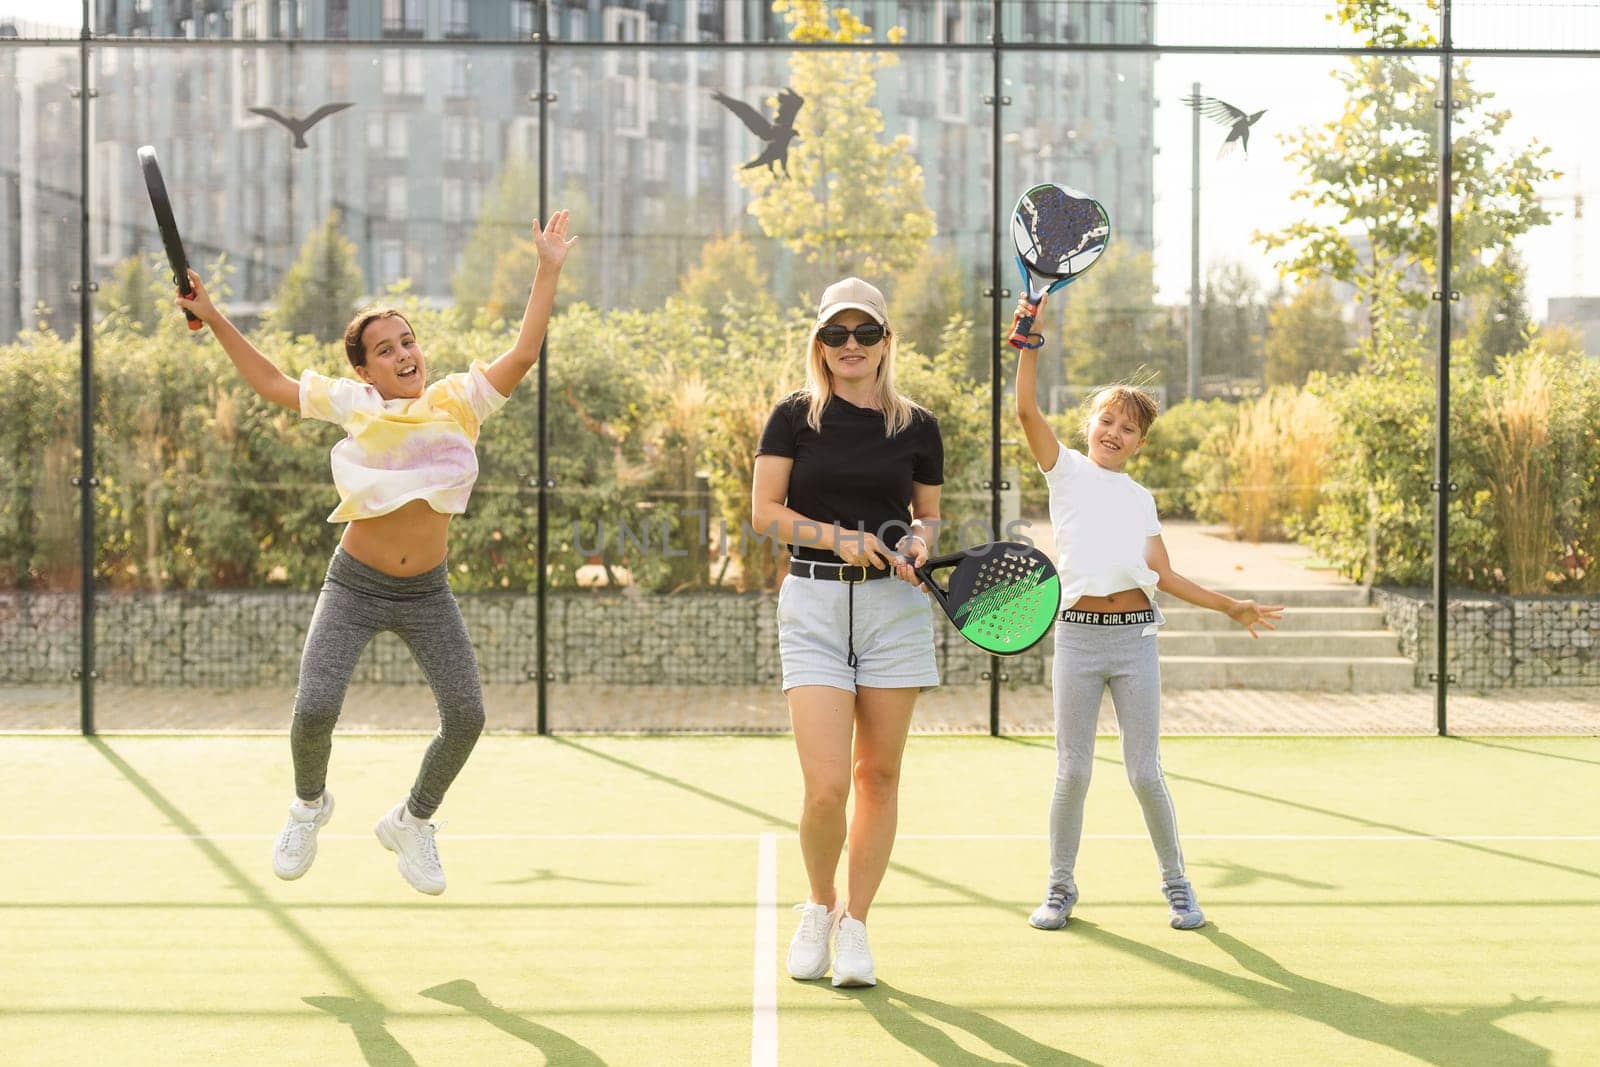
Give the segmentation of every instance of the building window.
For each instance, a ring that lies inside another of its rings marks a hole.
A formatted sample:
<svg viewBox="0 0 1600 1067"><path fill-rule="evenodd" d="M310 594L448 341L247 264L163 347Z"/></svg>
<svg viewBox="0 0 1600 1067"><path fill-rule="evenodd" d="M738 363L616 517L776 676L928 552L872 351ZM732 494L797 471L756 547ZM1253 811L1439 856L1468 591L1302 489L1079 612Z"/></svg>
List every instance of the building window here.
<svg viewBox="0 0 1600 1067"><path fill-rule="evenodd" d="M422 0L383 0L383 20L382 27L383 35L387 37L422 37L424 30L424 17Z"/></svg>
<svg viewBox="0 0 1600 1067"><path fill-rule="evenodd" d="M644 12L612 8L605 11L605 41L632 43L642 41L645 35L646 17Z"/></svg>
<svg viewBox="0 0 1600 1067"><path fill-rule="evenodd" d="M446 22L446 34L455 37L465 37L470 35L470 25L469 0L449 0L448 15Z"/></svg>
<svg viewBox="0 0 1600 1067"><path fill-rule="evenodd" d="M329 38L347 38L349 31L349 0L327 0L327 22L326 33Z"/></svg>
<svg viewBox="0 0 1600 1067"><path fill-rule="evenodd" d="M422 56L413 50L401 53L386 52L383 57L383 91L389 95L420 95L423 88L423 71Z"/></svg>
<svg viewBox="0 0 1600 1067"><path fill-rule="evenodd" d="M406 178L402 175L389 177L386 181L385 199L387 216L392 219L404 219L407 213L407 191Z"/></svg>
<svg viewBox="0 0 1600 1067"><path fill-rule="evenodd" d="M531 37L535 29L535 11L534 0L511 0L511 29L513 36L523 38Z"/></svg>
<svg viewBox="0 0 1600 1067"><path fill-rule="evenodd" d="M404 247L402 241L391 239L380 242L379 255L382 278L387 282L397 280L402 273L404 264Z"/></svg>
<svg viewBox="0 0 1600 1067"><path fill-rule="evenodd" d="M408 154L409 148L408 131L409 133L408 116L402 113L392 112L387 115L386 132L384 140L385 154L392 159L404 158Z"/></svg>

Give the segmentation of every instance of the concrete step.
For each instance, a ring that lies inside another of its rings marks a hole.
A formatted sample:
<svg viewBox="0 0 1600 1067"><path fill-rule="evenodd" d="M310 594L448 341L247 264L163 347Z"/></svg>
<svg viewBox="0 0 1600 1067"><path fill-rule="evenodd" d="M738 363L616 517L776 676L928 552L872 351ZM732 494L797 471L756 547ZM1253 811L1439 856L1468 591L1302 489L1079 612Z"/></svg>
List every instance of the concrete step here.
<svg viewBox="0 0 1600 1067"><path fill-rule="evenodd" d="M1301 658L1389 658L1399 655L1398 638L1387 630L1363 631L1270 631L1257 640L1236 624L1232 631L1185 632L1165 629L1159 632L1159 648L1163 657L1210 657L1297 660Z"/></svg>
<svg viewBox="0 0 1600 1067"><path fill-rule="evenodd" d="M1372 607L1303 607L1298 604L1291 604L1278 624L1274 637L1290 632L1310 632L1386 630L1382 610ZM1162 611L1167 620L1163 631L1184 633L1223 631L1244 632L1238 625L1222 613L1194 607L1179 602L1180 606L1167 607L1163 602Z"/></svg>
<svg viewBox="0 0 1600 1067"><path fill-rule="evenodd" d="M1264 604L1280 604L1295 607L1346 607L1369 606L1370 597L1367 592L1358 586L1330 586L1293 589L1225 589L1220 591L1239 599L1252 599ZM1157 594L1164 611L1171 605L1175 608L1188 607L1185 603L1165 594Z"/></svg>
<svg viewBox="0 0 1600 1067"><path fill-rule="evenodd" d="M1213 689L1300 690L1330 692L1360 692L1409 690L1414 688L1414 667L1410 659L1396 656L1374 657L1305 657L1290 659L1261 656L1163 656L1161 660L1162 686L1171 689Z"/></svg>

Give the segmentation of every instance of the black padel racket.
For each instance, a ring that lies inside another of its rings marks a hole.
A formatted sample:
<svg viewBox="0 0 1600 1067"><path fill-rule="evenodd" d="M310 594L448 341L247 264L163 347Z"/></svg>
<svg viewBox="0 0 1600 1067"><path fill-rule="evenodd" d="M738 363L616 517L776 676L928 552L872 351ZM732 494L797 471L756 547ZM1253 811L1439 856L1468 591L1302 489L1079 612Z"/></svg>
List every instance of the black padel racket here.
<svg viewBox="0 0 1600 1067"><path fill-rule="evenodd" d="M154 147L144 146L138 149L138 158L176 286L184 297L193 297L193 290L188 277L188 264ZM193 313L185 310L189 330L199 330L203 324Z"/></svg>
<svg viewBox="0 0 1600 1067"><path fill-rule="evenodd" d="M1030 187L1019 199L1014 211L1011 229L1027 307L1018 311L1007 341L1015 348L1036 349L1044 342L1042 336L1033 332L1033 324L1045 296L1069 284L1096 262L1110 240L1110 219L1103 205L1086 194L1053 182Z"/></svg>
<svg viewBox="0 0 1600 1067"><path fill-rule="evenodd" d="M996 655L1017 655L1034 646L1048 633L1059 612L1060 586L1056 570L1047 556L1036 547L1016 542L997 541L931 560L915 570L962 635L978 647ZM932 576L947 569L952 571L943 587Z"/></svg>

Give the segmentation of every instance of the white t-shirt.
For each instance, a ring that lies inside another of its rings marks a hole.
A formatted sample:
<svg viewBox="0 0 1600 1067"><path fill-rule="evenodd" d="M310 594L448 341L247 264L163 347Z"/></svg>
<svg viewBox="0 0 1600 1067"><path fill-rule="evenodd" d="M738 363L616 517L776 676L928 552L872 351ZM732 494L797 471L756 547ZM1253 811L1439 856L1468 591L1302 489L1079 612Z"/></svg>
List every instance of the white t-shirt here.
<svg viewBox="0 0 1600 1067"><path fill-rule="evenodd" d="M300 381L300 408L302 417L330 422L345 428L348 436L332 448L331 467L341 503L327 519L334 524L384 515L415 499L425 499L435 512L463 514L478 474L475 446L482 421L507 402L487 379L483 363L475 361L469 371L452 374L428 386L420 398L384 400L375 387L349 378L332 379L307 369Z"/></svg>
<svg viewBox="0 0 1600 1067"><path fill-rule="evenodd" d="M1158 576L1145 562L1146 539L1162 532L1152 494L1126 474L1102 468L1080 453L1061 444L1055 465L1044 472L1049 490L1049 510L1057 547L1062 609L1069 608L1081 595L1102 596L1136 587L1143 590L1153 603Z"/></svg>

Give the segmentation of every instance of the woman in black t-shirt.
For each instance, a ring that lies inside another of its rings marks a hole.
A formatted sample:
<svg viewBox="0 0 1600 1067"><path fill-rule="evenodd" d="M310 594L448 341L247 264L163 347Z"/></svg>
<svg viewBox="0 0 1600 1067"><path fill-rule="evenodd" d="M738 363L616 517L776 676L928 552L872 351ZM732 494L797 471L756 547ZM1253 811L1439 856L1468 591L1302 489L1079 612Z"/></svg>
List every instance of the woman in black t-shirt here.
<svg viewBox="0 0 1600 1067"><path fill-rule="evenodd" d="M886 870L895 835L900 764L919 689L938 684L930 606L911 568L927 560L938 519L943 467L943 443L935 416L895 391L893 338L882 293L859 278L846 278L825 290L808 344L806 388L780 401L764 429L755 461L752 515L757 530L790 546L791 560L777 603L785 691L804 780L800 838L811 890L788 953L788 970L797 979L820 979L832 968L835 987L876 984L863 921ZM848 837L848 900L838 899L833 878ZM845 809L853 779L856 795L855 815L846 826ZM837 934L836 956L830 961L830 937Z"/></svg>

